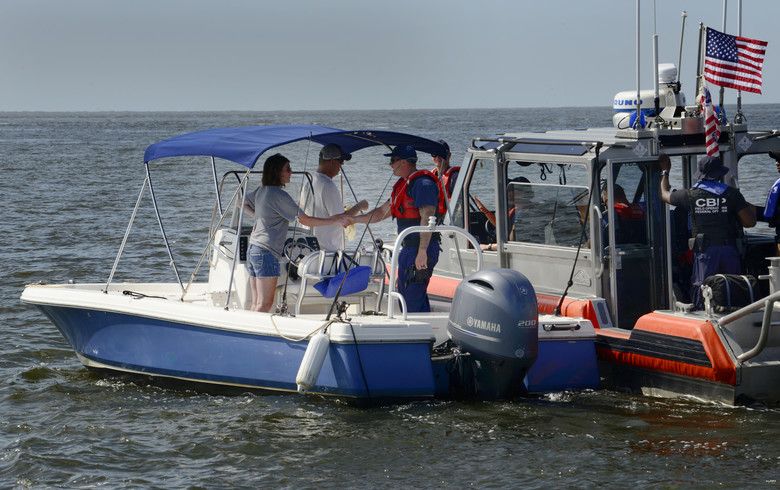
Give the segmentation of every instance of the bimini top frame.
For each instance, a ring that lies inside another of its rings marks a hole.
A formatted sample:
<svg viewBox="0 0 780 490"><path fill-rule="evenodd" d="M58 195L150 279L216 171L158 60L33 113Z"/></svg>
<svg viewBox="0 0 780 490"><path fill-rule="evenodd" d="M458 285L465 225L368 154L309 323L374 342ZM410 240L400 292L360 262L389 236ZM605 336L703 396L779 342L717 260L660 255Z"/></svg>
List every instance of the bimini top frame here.
<svg viewBox="0 0 780 490"><path fill-rule="evenodd" d="M362 130L350 131L329 127L313 125L284 125L280 126L257 126L210 129L181 135L152 144L146 149L144 157L146 177L106 285L103 292L107 292L118 265L144 192L148 185L157 218L170 260L183 293L187 291L183 285L167 238L152 187L149 162L162 158L186 156L205 156L210 157L217 188L215 158L229 160L244 166L248 169L231 201L231 206L245 186L251 171L261 156L270 149L299 141L308 140L322 145L337 144L347 153L374 146L383 146L389 149L393 146L408 145L419 151L446 158L447 149L438 142L410 134L385 131ZM213 240L217 225L212 231L207 249Z"/></svg>

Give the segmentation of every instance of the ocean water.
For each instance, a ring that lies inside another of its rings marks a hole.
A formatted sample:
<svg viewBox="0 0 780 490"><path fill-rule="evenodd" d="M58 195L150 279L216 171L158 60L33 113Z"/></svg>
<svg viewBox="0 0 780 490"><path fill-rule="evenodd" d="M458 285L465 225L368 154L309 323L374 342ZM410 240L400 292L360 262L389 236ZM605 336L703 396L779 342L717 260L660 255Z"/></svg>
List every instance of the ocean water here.
<svg viewBox="0 0 780 490"><path fill-rule="evenodd" d="M275 487L312 488L345 487L411 488L466 487L725 487L779 487L780 472L780 411L755 407L725 407L689 399L663 400L608 392L560 393L513 402L427 402L363 409L313 397L262 395L219 396L102 380L82 367L59 332L39 311L18 301L24 285L33 282L105 282L143 181L143 151L150 143L182 133L214 127L298 123L317 124L352 129L388 129L449 141L457 165L472 138L513 130L538 130L609 125L611 108L368 111L165 113L0 113L2 192L0 306L0 488L224 488ZM176 190L160 204L173 211L163 219L184 270L197 263L212 204L201 190L211 171L193 172L174 161L154 168L153 179L174 182ZM128 245L143 253L126 254L117 272L118 280L173 280L155 218L144 206ZM357 197L379 202L390 178L380 150L345 166ZM742 161L741 188L749 201L760 204L778 175L771 160L755 156ZM778 105L746 107L745 112L753 129L777 127ZM289 150L294 170L314 169L317 151L303 145ZM375 228L377 237L392 234L391 224Z"/></svg>

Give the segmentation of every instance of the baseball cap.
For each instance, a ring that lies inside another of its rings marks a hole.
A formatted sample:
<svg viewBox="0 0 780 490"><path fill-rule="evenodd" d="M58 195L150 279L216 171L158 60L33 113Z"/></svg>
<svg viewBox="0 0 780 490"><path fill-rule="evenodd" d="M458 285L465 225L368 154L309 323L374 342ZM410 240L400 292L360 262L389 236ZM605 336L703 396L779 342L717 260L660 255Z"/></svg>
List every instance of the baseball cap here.
<svg viewBox="0 0 780 490"><path fill-rule="evenodd" d="M395 157L400 158L406 160L417 159L417 154L415 150L412 146L408 145L399 145L394 148L391 153L384 154L385 157Z"/></svg>
<svg viewBox="0 0 780 490"><path fill-rule="evenodd" d="M352 155L348 153L343 152L340 146L336 144L331 143L324 146L320 152L319 158L323 160L340 159L346 161L350 160Z"/></svg>

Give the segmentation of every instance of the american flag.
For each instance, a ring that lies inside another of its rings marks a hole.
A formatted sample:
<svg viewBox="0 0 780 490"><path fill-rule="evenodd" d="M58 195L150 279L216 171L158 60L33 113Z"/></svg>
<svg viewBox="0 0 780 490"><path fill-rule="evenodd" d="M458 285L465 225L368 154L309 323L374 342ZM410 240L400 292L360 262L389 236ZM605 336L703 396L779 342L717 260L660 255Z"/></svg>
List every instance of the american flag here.
<svg viewBox="0 0 780 490"><path fill-rule="evenodd" d="M761 73L767 42L761 41L725 34L708 27L705 60L705 79L716 85L761 94L762 79Z"/></svg>
<svg viewBox="0 0 780 490"><path fill-rule="evenodd" d="M705 83L703 87L704 95L703 105L705 116L705 138L707 155L717 155L719 152L719 146L718 142L720 134L720 125L713 106L711 95Z"/></svg>

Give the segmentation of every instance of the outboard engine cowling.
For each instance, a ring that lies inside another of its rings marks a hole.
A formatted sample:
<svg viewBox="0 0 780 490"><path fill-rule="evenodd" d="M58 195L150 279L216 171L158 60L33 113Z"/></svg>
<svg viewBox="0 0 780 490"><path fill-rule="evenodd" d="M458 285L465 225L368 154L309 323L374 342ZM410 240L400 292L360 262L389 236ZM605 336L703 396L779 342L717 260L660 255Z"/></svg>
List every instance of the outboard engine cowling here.
<svg viewBox="0 0 780 490"><path fill-rule="evenodd" d="M458 367L459 391L480 398L510 399L524 391L523 379L537 358L538 342L538 312L535 292L529 280L520 272L508 269L486 269L470 275L456 288L448 323L448 333L453 342L470 355L461 357L462 362Z"/></svg>

